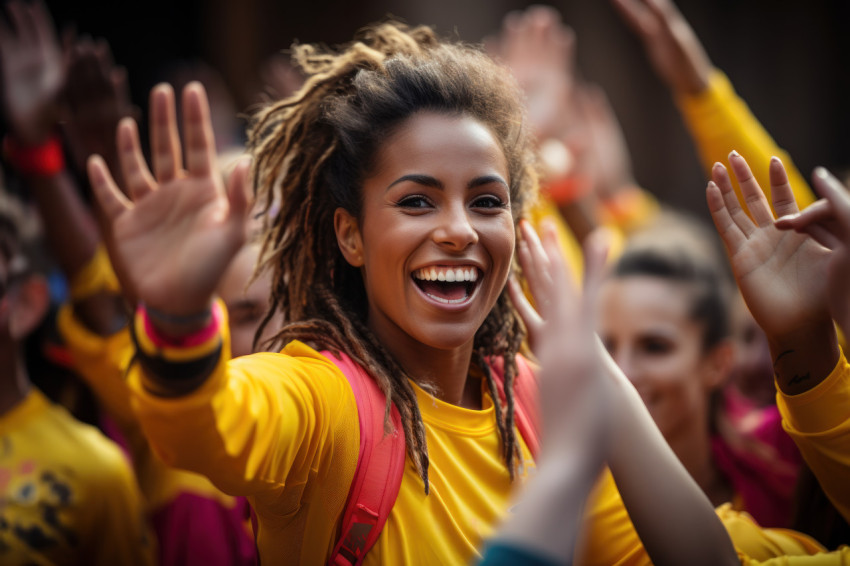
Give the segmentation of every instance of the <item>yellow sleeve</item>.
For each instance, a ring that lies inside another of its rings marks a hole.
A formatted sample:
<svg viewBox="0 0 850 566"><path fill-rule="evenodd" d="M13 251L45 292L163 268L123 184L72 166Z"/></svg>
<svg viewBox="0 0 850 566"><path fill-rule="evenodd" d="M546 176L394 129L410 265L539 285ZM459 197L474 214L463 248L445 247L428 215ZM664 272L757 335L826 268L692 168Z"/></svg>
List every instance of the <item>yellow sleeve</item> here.
<svg viewBox="0 0 850 566"><path fill-rule="evenodd" d="M230 360L227 328L225 324L220 329L223 346L215 370L198 389L181 397L165 397L155 394L157 382L146 375L140 364L134 364L128 374L134 408L151 446L166 464L196 472L207 477L222 491L231 495L251 495L263 492L266 501L285 500L297 508L299 496L311 475L326 473L329 466L343 466L344 474L352 478L356 459L347 463L332 462L334 438L350 438L355 447L359 444L356 404L349 384L337 366L316 351L297 341L290 344L280 353L259 353ZM291 486L297 493L287 492Z"/></svg>
<svg viewBox="0 0 850 566"><path fill-rule="evenodd" d="M850 366L843 352L832 374L814 388L802 394L791 396L778 392L777 403L783 418L783 426L796 443L807 463L814 473L826 494L845 519L850 521Z"/></svg>
<svg viewBox="0 0 850 566"><path fill-rule="evenodd" d="M624 565L636 566L652 564L633 525L610 472L606 468L588 499L575 563L583 566ZM742 563L748 565L794 565L829 566L850 565L850 548L845 547L833 552L828 552L810 536L790 530L761 528L748 514L732 510L731 505L727 504L717 508L716 512L730 536Z"/></svg>
<svg viewBox="0 0 850 566"><path fill-rule="evenodd" d="M677 101L686 124L697 146L703 165L708 173L715 162L727 163L728 154L733 150L738 151L748 162L756 179L770 201L769 161L772 156L778 156L785 166L798 205L801 209L815 201L815 196L805 179L793 164L789 155L778 147L776 143L752 113L744 101L738 97L727 77L720 71L715 69L711 75L708 88L699 95L679 96ZM733 176L733 183L739 198L743 202L739 188Z"/></svg>
<svg viewBox="0 0 850 566"><path fill-rule="evenodd" d="M130 336L129 330L125 328L110 336L101 336L90 331L75 317L72 305L66 303L60 308L57 318L57 326L70 352L76 372L85 380L109 414L113 417L125 433L137 428L130 404L130 393L124 378L127 369L133 356L135 349Z"/></svg>

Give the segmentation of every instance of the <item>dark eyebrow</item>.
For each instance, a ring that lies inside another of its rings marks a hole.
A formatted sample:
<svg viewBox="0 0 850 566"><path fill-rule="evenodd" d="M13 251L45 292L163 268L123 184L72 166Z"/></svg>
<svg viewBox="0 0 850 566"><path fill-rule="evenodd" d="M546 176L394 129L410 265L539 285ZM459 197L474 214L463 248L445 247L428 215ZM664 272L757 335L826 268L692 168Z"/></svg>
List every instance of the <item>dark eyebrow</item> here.
<svg viewBox="0 0 850 566"><path fill-rule="evenodd" d="M429 187L440 189L444 189L444 185L437 179L430 176L419 174L409 174L401 177L392 182L387 188L387 190L400 183L407 181Z"/></svg>
<svg viewBox="0 0 850 566"><path fill-rule="evenodd" d="M408 181L421 185L438 189L443 190L444 186L442 182L435 178L427 175L417 174L409 174L401 177L392 182L387 188L388 190L397 184ZM472 179L468 184L466 188L471 189L492 183L502 184L505 188L509 188L507 183L498 175L486 175Z"/></svg>
<svg viewBox="0 0 850 566"><path fill-rule="evenodd" d="M498 175L487 175L485 176L477 177L469 182L467 186L468 189L476 188L476 187L493 183L502 184L507 190L509 187L505 180Z"/></svg>

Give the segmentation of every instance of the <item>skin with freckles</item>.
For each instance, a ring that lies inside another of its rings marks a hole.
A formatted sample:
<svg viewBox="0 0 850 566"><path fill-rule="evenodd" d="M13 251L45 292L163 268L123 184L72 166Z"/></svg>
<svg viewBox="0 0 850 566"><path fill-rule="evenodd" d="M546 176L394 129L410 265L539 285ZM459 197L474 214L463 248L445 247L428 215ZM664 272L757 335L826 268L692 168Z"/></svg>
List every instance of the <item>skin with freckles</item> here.
<svg viewBox="0 0 850 566"><path fill-rule="evenodd" d="M514 222L511 212L506 159L489 128L469 117L420 112L404 122L378 151L375 172L364 181L362 214L359 221L342 209L337 210L337 235L347 261L361 270L369 299L368 326L414 377L437 386L451 400L474 405L478 387L472 387L468 399L463 395L473 339L505 285L514 248ZM432 297L414 277L415 271L425 268L475 268L479 276L473 285L454 283L451 305Z"/></svg>

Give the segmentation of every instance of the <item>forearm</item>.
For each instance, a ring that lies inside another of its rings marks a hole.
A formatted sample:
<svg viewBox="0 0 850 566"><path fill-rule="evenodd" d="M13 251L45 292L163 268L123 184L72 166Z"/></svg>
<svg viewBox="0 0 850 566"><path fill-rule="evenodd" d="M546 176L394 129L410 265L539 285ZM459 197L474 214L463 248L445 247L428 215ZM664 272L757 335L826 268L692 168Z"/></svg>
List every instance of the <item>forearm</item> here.
<svg viewBox="0 0 850 566"><path fill-rule="evenodd" d="M26 176L25 179L31 190L43 221L45 234L51 249L64 274L71 279L91 260L100 242L100 236L94 219L78 193L77 188L66 169L51 176Z"/></svg>
<svg viewBox="0 0 850 566"><path fill-rule="evenodd" d="M832 372L839 360L840 352L836 331L831 320L826 319L807 327L801 328L788 335L782 336L774 336L768 335L768 339L778 388L786 395L797 395L810 390L818 385Z"/></svg>
<svg viewBox="0 0 850 566"><path fill-rule="evenodd" d="M527 487L523 489L511 515L492 543L528 549L536 555L558 564L570 563L573 559L578 532L582 523L584 506L595 479L595 474L587 472L588 466L584 465L586 455L565 453L560 456L553 455L539 466L533 478L529 479Z"/></svg>
<svg viewBox="0 0 850 566"><path fill-rule="evenodd" d="M616 415L615 428L612 433L609 465L631 519L649 556L657 564L737 564L738 560L729 536L707 498L687 472L667 444L637 393L606 353L606 368L614 378L616 407L611 413Z"/></svg>

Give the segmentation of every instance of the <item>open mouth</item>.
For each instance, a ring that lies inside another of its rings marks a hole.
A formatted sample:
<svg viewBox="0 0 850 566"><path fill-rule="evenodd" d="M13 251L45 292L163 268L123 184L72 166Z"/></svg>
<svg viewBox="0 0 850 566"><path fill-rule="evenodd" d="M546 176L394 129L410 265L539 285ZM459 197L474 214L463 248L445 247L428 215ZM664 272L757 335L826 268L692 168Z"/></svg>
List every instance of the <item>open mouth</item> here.
<svg viewBox="0 0 850 566"><path fill-rule="evenodd" d="M414 271L412 275L415 284L429 297L442 304L461 304L471 296L476 288L479 280L479 269L473 266L458 266L454 267L444 266L431 266Z"/></svg>

